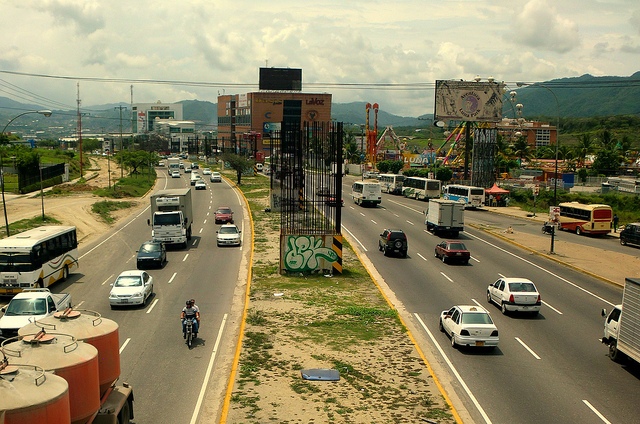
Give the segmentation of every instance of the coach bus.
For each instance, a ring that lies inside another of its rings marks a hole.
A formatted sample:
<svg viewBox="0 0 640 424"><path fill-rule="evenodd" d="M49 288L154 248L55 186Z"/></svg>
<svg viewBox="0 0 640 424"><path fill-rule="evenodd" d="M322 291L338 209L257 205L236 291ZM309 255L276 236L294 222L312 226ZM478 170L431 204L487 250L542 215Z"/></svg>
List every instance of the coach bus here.
<svg viewBox="0 0 640 424"><path fill-rule="evenodd" d="M355 203L362 206L375 206L381 203L382 198L381 195L381 188L380 183L371 181L356 181L352 186L352 197Z"/></svg>
<svg viewBox="0 0 640 424"><path fill-rule="evenodd" d="M406 197L421 200L427 200L433 198L439 198L441 193L441 183L439 180L420 177L407 177L404 182L402 194Z"/></svg>
<svg viewBox="0 0 640 424"><path fill-rule="evenodd" d="M559 221L559 228L563 230L572 231L579 235L584 233L597 235L606 234L610 232L612 228L613 213L612 209L609 205L601 204L582 204L578 202L559 203L560 214Z"/></svg>
<svg viewBox="0 0 640 424"><path fill-rule="evenodd" d="M459 202L464 203L466 208L476 208L481 207L484 201L485 193L484 188L464 185L446 185L443 190L443 199L452 200Z"/></svg>
<svg viewBox="0 0 640 424"><path fill-rule="evenodd" d="M47 287L59 280L65 280L71 271L78 268L78 247L76 227L72 226L41 226L0 240L0 295L9 295L21 292L24 288Z"/></svg>
<svg viewBox="0 0 640 424"><path fill-rule="evenodd" d="M399 195L402 194L403 184L405 177L404 175L394 174L380 174L378 177L379 184L380 182L382 192Z"/></svg>

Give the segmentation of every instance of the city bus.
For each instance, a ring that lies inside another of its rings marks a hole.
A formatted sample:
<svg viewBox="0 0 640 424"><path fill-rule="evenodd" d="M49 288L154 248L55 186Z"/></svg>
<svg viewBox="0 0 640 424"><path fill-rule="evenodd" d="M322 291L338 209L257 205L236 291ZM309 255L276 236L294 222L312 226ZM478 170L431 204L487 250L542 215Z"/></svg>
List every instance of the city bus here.
<svg viewBox="0 0 640 424"><path fill-rule="evenodd" d="M459 202L464 203L466 208L476 208L481 207L484 201L485 193L484 188L464 185L454 185L446 185L443 190L443 199L452 200Z"/></svg>
<svg viewBox="0 0 640 424"><path fill-rule="evenodd" d="M405 179L405 175L393 174L381 174L378 176L378 180L380 183L382 192L393 194L402 194L403 183Z"/></svg>
<svg viewBox="0 0 640 424"><path fill-rule="evenodd" d="M419 200L427 200L433 198L439 198L441 193L441 183L439 180L420 177L407 177L404 182L402 193L405 197L412 198Z"/></svg>
<svg viewBox="0 0 640 424"><path fill-rule="evenodd" d="M582 204L578 202L559 203L560 215L559 229L563 230L572 231L579 235L583 233L588 234L606 234L610 232L612 228L613 213L612 209L609 205L601 204Z"/></svg>
<svg viewBox="0 0 640 424"><path fill-rule="evenodd" d="M76 226L41 226L0 240L0 295L10 295L20 292L26 288L42 288L47 287L59 280L65 280L71 271L78 268L78 246L76 230Z"/></svg>
<svg viewBox="0 0 640 424"><path fill-rule="evenodd" d="M375 206L381 203L381 186L379 182L367 181L356 181L352 186L352 197L355 203L362 206Z"/></svg>

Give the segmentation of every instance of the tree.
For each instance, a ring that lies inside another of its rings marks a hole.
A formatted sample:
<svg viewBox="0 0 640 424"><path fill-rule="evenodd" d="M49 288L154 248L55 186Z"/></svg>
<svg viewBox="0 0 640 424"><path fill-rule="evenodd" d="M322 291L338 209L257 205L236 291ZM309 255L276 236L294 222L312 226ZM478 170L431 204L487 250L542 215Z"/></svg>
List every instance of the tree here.
<svg viewBox="0 0 640 424"><path fill-rule="evenodd" d="M101 150L102 145L100 141L98 139L92 138L86 138L88 139L83 139L82 146L83 153L84 152L90 152L96 150Z"/></svg>
<svg viewBox="0 0 640 424"><path fill-rule="evenodd" d="M450 181L453 176L453 172L450 168L446 167L441 167L437 168L435 173L436 179L437 179L444 183L445 182Z"/></svg>
<svg viewBox="0 0 640 424"><path fill-rule="evenodd" d="M513 145L510 146L513 155L519 158L520 165L521 163L522 165L523 159L529 159L533 156L532 153L531 148L528 143L524 136L519 136Z"/></svg>
<svg viewBox="0 0 640 424"><path fill-rule="evenodd" d="M253 165L253 161L239 155L231 153L226 153L221 156L222 160L230 165L230 167L236 171L237 175L237 184L240 185L241 183L241 177L243 172L252 169Z"/></svg>
<svg viewBox="0 0 640 424"><path fill-rule="evenodd" d="M579 139L578 143L575 147L575 156L578 161L578 166L584 166L585 161L587 156L591 155L595 149L595 145L592 138L589 134L583 134Z"/></svg>
<svg viewBox="0 0 640 424"><path fill-rule="evenodd" d="M604 175L608 176L617 174L619 170L620 164L619 156L616 151L612 150L602 149L597 155L592 165L592 170L598 175Z"/></svg>

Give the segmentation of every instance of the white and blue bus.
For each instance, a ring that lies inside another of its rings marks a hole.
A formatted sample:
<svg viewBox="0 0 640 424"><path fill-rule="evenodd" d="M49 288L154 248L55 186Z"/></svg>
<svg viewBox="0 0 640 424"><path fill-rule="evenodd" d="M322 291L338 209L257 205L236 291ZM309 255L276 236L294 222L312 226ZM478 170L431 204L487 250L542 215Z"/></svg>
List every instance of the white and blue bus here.
<svg viewBox="0 0 640 424"><path fill-rule="evenodd" d="M381 195L381 187L379 182L368 181L357 181L352 184L352 197L355 203L362 206L375 206L381 203L382 198Z"/></svg>
<svg viewBox="0 0 640 424"><path fill-rule="evenodd" d="M0 295L13 295L27 288L45 288L57 281L66 279L71 271L78 268L78 244L75 226L41 226L0 240Z"/></svg>
<svg viewBox="0 0 640 424"><path fill-rule="evenodd" d="M464 203L466 208L477 208L483 205L485 194L484 188L464 185L454 185L446 185L443 190L443 198L446 199Z"/></svg>
<svg viewBox="0 0 640 424"><path fill-rule="evenodd" d="M405 179L405 175L393 174L381 174L378 176L378 180L380 183L382 192L393 194L402 194L403 183Z"/></svg>
<svg viewBox="0 0 640 424"><path fill-rule="evenodd" d="M441 191L441 184L440 180L420 177L407 177L403 184L402 194L408 198L413 198L419 200L427 200L433 198L439 198Z"/></svg>

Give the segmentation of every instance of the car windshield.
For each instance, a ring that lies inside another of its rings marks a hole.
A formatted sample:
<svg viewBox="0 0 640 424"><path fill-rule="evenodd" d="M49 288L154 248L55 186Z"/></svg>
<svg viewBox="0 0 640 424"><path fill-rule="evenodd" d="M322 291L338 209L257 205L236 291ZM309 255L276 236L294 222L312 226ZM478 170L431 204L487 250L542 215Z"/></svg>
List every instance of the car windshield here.
<svg viewBox="0 0 640 424"><path fill-rule="evenodd" d="M221 227L219 231L220 234L237 234L238 232L237 228L235 227Z"/></svg>
<svg viewBox="0 0 640 424"><path fill-rule="evenodd" d="M462 243L450 243L449 245L449 249L452 250L466 250L466 246Z"/></svg>
<svg viewBox="0 0 640 424"><path fill-rule="evenodd" d="M512 292L536 292L535 286L531 283L525 282L516 282L512 283L509 283L509 291Z"/></svg>
<svg viewBox="0 0 640 424"><path fill-rule="evenodd" d="M15 299L10 302L8 307L4 315L10 316L29 315L44 315L46 312L46 299Z"/></svg>
<svg viewBox="0 0 640 424"><path fill-rule="evenodd" d="M142 245L140 251L143 252L157 252L161 251L161 245L156 243L150 243Z"/></svg>
<svg viewBox="0 0 640 424"><path fill-rule="evenodd" d="M114 285L114 287L131 287L142 286L142 282L140 277L138 276L120 276L116 281Z"/></svg>
<svg viewBox="0 0 640 424"><path fill-rule="evenodd" d="M229 209L218 209L216 212L216 214L230 214L231 212L231 210Z"/></svg>
<svg viewBox="0 0 640 424"><path fill-rule="evenodd" d="M493 323L489 315L485 313L463 313L461 322L464 324L493 324Z"/></svg>

